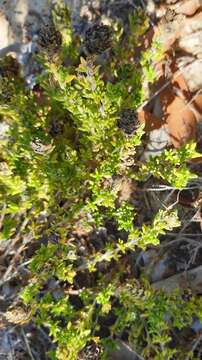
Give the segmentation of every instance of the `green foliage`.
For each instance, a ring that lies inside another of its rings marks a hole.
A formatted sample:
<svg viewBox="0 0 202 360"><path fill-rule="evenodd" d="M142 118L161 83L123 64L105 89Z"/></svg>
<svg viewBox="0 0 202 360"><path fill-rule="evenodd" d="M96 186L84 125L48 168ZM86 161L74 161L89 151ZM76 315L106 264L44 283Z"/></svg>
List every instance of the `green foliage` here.
<svg viewBox="0 0 202 360"><path fill-rule="evenodd" d="M186 165L186 161L192 158L199 156L199 154L196 150L196 143L190 143L185 145L181 149L177 150L171 149L167 149L159 156L151 157L147 163L142 165L139 171L139 175L135 178L141 179L145 179L143 178L147 177L149 173L158 178L161 178L171 184L174 188L181 189L187 185L188 181L192 180L192 179L197 177L196 175L190 172Z"/></svg>
<svg viewBox="0 0 202 360"><path fill-rule="evenodd" d="M111 309L110 299L113 294L114 294L114 290L112 285L110 283L104 290L100 291L96 298L96 302L100 305L101 305L101 313L108 313Z"/></svg>
<svg viewBox="0 0 202 360"><path fill-rule="evenodd" d="M174 327L180 329L191 321L192 316L199 313L199 302L194 297L190 302L183 301L179 294L170 294L158 293L141 283L132 282L125 266L127 255L138 248L145 249L149 245L158 245L160 236L180 225L176 211L162 210L154 214L152 223L143 224L140 228L134 225L138 214L131 201L120 200L119 195L120 190L115 181L121 177L143 179L150 174L167 181L177 188L182 188L193 175L187 169L185 160L196 155L194 144L190 144L177 151L167 150L159 157L152 158L145 164L138 165L137 159L145 129L141 126L129 137L117 125L120 111L125 108L136 110L145 98L143 83L154 81L154 76L151 58L152 50L143 54L139 68L131 61L138 38L147 28L147 22L143 15L136 17L130 17L130 30L126 48L120 45L123 32L117 23L114 41L114 55L105 63L103 68L97 65L95 57L78 58L79 41L73 34L68 10L58 5L55 9L53 19L56 26L62 33L63 43L62 48L54 62L45 56L39 57L46 71L39 78L39 90L25 90L21 80L12 82L12 92L9 92L9 104L5 106L4 97L0 98L0 120L8 125L7 133L0 141L1 154L0 173L1 200L4 204L2 211L2 240L14 237L16 227L20 225L22 235L29 233L38 241L45 235L48 240L46 245L41 245L32 260L30 267L32 277L21 295L25 303L31 307L36 324L48 327L53 340L57 345L56 351L51 353L52 359L67 360L74 360L89 341L100 342L110 345L110 341L98 334L100 330L99 320L112 312L116 315L115 324L109 329L111 336L118 337L124 329L129 329L130 344L149 359L171 358L178 351L169 347L171 332ZM90 250L80 256L78 242L79 234L83 232L87 238L90 232L104 225L107 219L115 222L117 231L126 233L126 239L119 238L116 242L107 237L105 245L100 251ZM61 285L61 292L55 296L47 284L50 279L56 279ZM94 280L88 284L78 285L81 275ZM51 242L51 235L56 235L56 241ZM72 300L73 295L77 300L79 307ZM123 274L128 278L124 282L122 278Z"/></svg>
<svg viewBox="0 0 202 360"><path fill-rule="evenodd" d="M112 333L115 334L119 333L125 328L130 329L130 342L139 353L140 351L145 358L160 359L167 359L182 358L178 349L172 349L168 346L171 340L171 329L181 329L192 322L193 314L201 314L201 302L199 298L192 297L187 301L183 300L178 292L176 291L170 294L168 294L161 292L155 292L147 286L144 288L139 288L138 285L132 282L125 285L119 292L120 306L116 309L117 319L115 323L112 327Z"/></svg>

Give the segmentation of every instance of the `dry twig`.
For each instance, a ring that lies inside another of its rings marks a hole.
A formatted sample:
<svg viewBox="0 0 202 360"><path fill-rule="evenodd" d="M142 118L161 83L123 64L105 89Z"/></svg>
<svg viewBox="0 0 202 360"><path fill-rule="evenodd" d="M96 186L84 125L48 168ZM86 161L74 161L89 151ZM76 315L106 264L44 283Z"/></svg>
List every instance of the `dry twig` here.
<svg viewBox="0 0 202 360"><path fill-rule="evenodd" d="M25 333L23 328L21 328L22 337L23 337L27 350L27 351L29 355L31 360L35 360L35 358L33 356L30 346Z"/></svg>

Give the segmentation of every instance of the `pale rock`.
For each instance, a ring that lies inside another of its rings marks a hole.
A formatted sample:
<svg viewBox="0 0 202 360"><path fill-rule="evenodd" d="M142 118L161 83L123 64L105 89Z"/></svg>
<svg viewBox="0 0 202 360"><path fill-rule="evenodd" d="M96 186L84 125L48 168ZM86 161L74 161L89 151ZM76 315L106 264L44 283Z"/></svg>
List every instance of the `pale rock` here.
<svg viewBox="0 0 202 360"><path fill-rule="evenodd" d="M198 31L182 37L182 38L179 39L179 47L188 53L190 53L199 58L202 58L202 29Z"/></svg>
<svg viewBox="0 0 202 360"><path fill-rule="evenodd" d="M12 41L13 43L14 37L13 32L11 30L9 26L9 23L5 16L3 12L0 12L0 29L1 33L0 40L0 49L7 47Z"/></svg>
<svg viewBox="0 0 202 360"><path fill-rule="evenodd" d="M180 32L180 36L181 38L184 36L191 34L195 33L194 32L202 30L202 12L198 12L200 13L196 13L194 16L190 17L187 17L185 22L181 28Z"/></svg>
<svg viewBox="0 0 202 360"><path fill-rule="evenodd" d="M176 13L181 14L179 13L184 14L187 16L193 16L196 12L201 6L202 5L202 1L200 0L188 0L184 1L181 1L179 5L178 3L177 6L175 8Z"/></svg>
<svg viewBox="0 0 202 360"><path fill-rule="evenodd" d="M149 140L146 148L143 155L143 159L146 160L153 156L157 156L161 155L162 151L165 149L169 142L169 135L165 128L163 127L161 127L161 128L153 130L149 133Z"/></svg>
<svg viewBox="0 0 202 360"><path fill-rule="evenodd" d="M153 0L148 0L147 3L146 10L147 8L147 13L150 15L154 13L155 13L155 4Z"/></svg>
<svg viewBox="0 0 202 360"><path fill-rule="evenodd" d="M194 92L202 88L202 75L201 77L202 71L202 59L197 59L194 61L188 66L184 68L182 65L181 70L181 71L188 85L190 91L193 92Z"/></svg>

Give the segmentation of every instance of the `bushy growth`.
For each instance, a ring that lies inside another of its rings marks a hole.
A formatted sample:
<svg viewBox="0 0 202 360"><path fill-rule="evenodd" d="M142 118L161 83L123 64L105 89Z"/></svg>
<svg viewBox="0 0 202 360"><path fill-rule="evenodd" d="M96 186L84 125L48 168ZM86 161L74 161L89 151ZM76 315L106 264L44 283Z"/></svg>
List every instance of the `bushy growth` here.
<svg viewBox="0 0 202 360"><path fill-rule="evenodd" d="M180 224L175 210L162 210L153 216L153 222L143 224L141 228L134 225L138 215L132 201L120 199L120 179L124 178L130 181L143 181L150 173L177 188L183 187L192 176L186 166L186 160L195 155L194 145L188 145L179 151L169 150L143 164L138 159L145 127L136 123L130 132L124 130L123 114L136 114L137 109L145 99L143 84L154 79L150 52L143 54L139 66L131 60L139 34L146 30L147 23L145 19L138 24L140 15L130 19L131 30L128 36L127 46L123 49L120 44L122 37L120 24L110 31L112 37L109 42L108 57L99 65L99 55L94 56L91 43L91 54L79 57L81 40L74 36L69 21L68 11L63 9L64 26L61 26L58 8L53 17L55 23L62 35L62 45L54 59L42 51L39 61L43 64L44 71L38 78L38 85L32 90L27 90L19 76L14 74L8 89L1 81L0 115L6 131L0 140L1 148L0 179L3 220L1 236L4 240L15 236L17 227L22 226L22 235L30 234L40 243L42 237L46 236L48 242L40 246L32 260L30 267L32 275L27 286L20 295L29 308L37 324L47 327L57 347L50 355L52 359L74 360L90 341L100 344L101 355L104 359L125 331L130 345L148 359L180 359L181 350L170 347L171 331L174 327L180 329L190 323L194 314L202 314L200 301L194 297L184 301L178 293L168 295L161 292L156 292L145 282L134 280L127 260L131 253L139 248L144 249L149 245L159 245L159 237ZM108 220L115 224L116 239L107 236L104 245L96 249L89 245L91 234L106 226ZM56 297L47 285L52 278L60 283L60 290ZM102 328L102 323L113 317L106 334ZM81 251L80 240L83 236L88 246ZM9 90L9 100L5 105L5 95Z"/></svg>

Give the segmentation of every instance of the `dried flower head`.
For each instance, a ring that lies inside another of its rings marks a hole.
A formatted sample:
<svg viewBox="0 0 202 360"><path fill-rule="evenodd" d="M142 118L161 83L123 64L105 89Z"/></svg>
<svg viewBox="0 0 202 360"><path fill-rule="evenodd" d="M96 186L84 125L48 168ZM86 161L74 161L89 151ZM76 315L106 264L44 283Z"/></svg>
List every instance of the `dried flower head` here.
<svg viewBox="0 0 202 360"><path fill-rule="evenodd" d="M95 342L91 341L90 342L86 344L85 348L83 349L79 355L79 360L98 360L100 357L100 347Z"/></svg>
<svg viewBox="0 0 202 360"><path fill-rule="evenodd" d="M64 131L64 123L56 118L57 117L52 117L50 124L49 133L50 135L54 137L54 136L61 135Z"/></svg>
<svg viewBox="0 0 202 360"><path fill-rule="evenodd" d="M0 76L4 78L12 78L19 75L20 71L20 67L19 64L16 59L11 56L6 56L5 58L0 61Z"/></svg>
<svg viewBox="0 0 202 360"><path fill-rule="evenodd" d="M120 114L119 120L118 123L118 127L124 131L127 135L130 135L136 131L139 125L139 122L135 110L131 109L123 109Z"/></svg>
<svg viewBox="0 0 202 360"><path fill-rule="evenodd" d="M171 22L175 20L177 14L176 13L174 10L175 9L171 9L169 7L166 11L165 16L164 14L164 18L167 23Z"/></svg>
<svg viewBox="0 0 202 360"><path fill-rule="evenodd" d="M38 45L41 49L45 50L50 53L54 53L54 52L58 51L61 46L62 42L62 37L61 33L57 30L52 20L50 20L50 21L42 26L39 33L38 38Z"/></svg>
<svg viewBox="0 0 202 360"><path fill-rule="evenodd" d="M111 30L109 26L105 25L98 25L96 24L92 26L86 31L84 43L86 48L91 54L95 53L96 54L100 54L111 47L112 43Z"/></svg>

